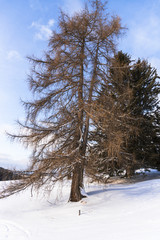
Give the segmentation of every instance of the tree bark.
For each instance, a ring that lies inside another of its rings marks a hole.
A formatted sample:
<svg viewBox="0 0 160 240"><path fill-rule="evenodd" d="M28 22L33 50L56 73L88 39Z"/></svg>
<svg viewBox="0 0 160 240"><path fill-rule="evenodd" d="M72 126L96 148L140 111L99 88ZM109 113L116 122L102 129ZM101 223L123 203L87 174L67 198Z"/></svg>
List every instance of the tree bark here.
<svg viewBox="0 0 160 240"><path fill-rule="evenodd" d="M77 127L78 135L78 140L76 144L76 149L79 145L79 153L82 158L83 158L82 149L80 148L82 148L80 140L81 138L83 126L84 106L83 92L84 78L84 52L85 44L85 40L83 37L81 49L81 54L80 59L81 57L80 72L80 76L78 90L78 106L79 110L78 115L78 129ZM79 201L84 197L81 193L81 189L83 188L83 177L84 167L84 163L83 159L81 160L82 161L76 163L74 167L72 178L71 190L70 197L70 201L74 202L78 202Z"/></svg>
<svg viewBox="0 0 160 240"><path fill-rule="evenodd" d="M73 173L72 179L71 192L70 197L70 201L75 202L79 201L84 197L81 192L81 189L83 189L83 175L85 162L84 158L86 151L88 137L89 125L89 117L87 114L86 118L85 129L84 128L83 138L83 142L80 150L80 154L82 158L81 162L76 163ZM97 46L95 58L93 75L91 80L89 93L88 102L89 111L90 113L92 99L93 89L96 77L97 62L98 56L99 44L98 42ZM80 85L81 87L79 91L79 103L83 102L82 88L83 84L83 67L81 69L82 70L81 79L81 83ZM84 44L82 50L84 51ZM83 66L83 62L82 61L82 66Z"/></svg>
<svg viewBox="0 0 160 240"><path fill-rule="evenodd" d="M77 202L81 200L84 197L81 192L81 188L83 188L83 167L82 163L77 162L75 165L73 173L72 180L71 189L70 198L69 200L73 202Z"/></svg>
<svg viewBox="0 0 160 240"><path fill-rule="evenodd" d="M124 175L128 178L130 178L135 174L135 170L133 165L131 166L127 166L126 171L126 175Z"/></svg>

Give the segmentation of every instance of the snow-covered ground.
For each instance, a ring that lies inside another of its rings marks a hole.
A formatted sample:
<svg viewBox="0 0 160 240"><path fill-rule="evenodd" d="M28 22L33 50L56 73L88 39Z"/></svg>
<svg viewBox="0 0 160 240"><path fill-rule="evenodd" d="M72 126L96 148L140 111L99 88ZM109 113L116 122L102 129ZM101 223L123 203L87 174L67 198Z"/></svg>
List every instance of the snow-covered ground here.
<svg viewBox="0 0 160 240"><path fill-rule="evenodd" d="M88 197L77 203L70 203L67 201L69 193L69 185L64 185L62 190L63 194L61 197L61 191L54 190L54 192L48 198L44 198L41 194L32 196L29 190L5 199L0 200L0 240L83 240L141 240L160 240L160 179L155 179L142 182L127 184L111 184L104 186L96 184L89 184L86 188ZM56 192L59 196L59 199L56 198ZM0 186L2 187L4 183L0 182ZM81 215L79 217L79 210L81 211Z"/></svg>

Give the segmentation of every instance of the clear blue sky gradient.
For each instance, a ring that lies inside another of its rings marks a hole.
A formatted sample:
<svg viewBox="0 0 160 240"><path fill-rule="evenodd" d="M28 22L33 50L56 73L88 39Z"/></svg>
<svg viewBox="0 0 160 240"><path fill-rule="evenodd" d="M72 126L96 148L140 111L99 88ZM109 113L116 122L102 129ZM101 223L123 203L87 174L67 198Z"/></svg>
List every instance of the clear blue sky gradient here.
<svg viewBox="0 0 160 240"><path fill-rule="evenodd" d="M23 108L19 99L30 99L31 95L29 91L26 79L29 72L30 66L25 57L30 55L42 56L43 51L47 49L48 39L52 30L56 29L59 12L59 8L66 10L71 14L81 9L84 1L80 0L16 0L12 1L8 0L0 0L0 87L0 166L7 167L14 167L18 168L27 166L30 152L24 149L20 144L11 142L4 133L6 131L13 132L17 131L17 127L15 123L17 119L23 120L25 116ZM159 15L160 11L160 0L110 0L108 3L108 12L113 15L117 15L121 17L122 21L122 25L128 28L125 34L119 41L118 48L130 54L134 60L139 57L147 59L153 66L160 70L160 19Z"/></svg>

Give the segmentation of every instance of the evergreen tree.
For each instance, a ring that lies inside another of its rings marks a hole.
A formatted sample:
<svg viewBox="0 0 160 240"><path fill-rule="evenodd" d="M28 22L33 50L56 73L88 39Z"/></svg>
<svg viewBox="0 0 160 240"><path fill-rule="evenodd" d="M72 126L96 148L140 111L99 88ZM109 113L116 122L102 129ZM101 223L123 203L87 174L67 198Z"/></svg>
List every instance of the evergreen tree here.
<svg viewBox="0 0 160 240"><path fill-rule="evenodd" d="M71 17L62 12L59 21L59 30L53 33L49 43L50 50L45 55L43 59L29 58L33 65L32 73L29 78L30 88L34 95L34 100L24 103L26 111L26 121L23 123L19 123L22 130L18 135L12 135L10 136L33 148L33 154L31 160L31 167L27 170L33 173L10 186L1 193L1 198L8 196L25 189L30 186L38 188L51 182L53 184L59 180L63 180L70 175L72 180L70 198L71 201L79 201L83 196L80 189L83 188L83 176L86 163L86 152L88 144L88 136L90 131L91 115L92 106L102 83L106 80L106 76L108 67L108 63L115 52L115 41L121 32L121 26L119 17L109 17L105 10L105 5L99 0L93 0L89 6L86 5L85 9Z"/></svg>
<svg viewBox="0 0 160 240"><path fill-rule="evenodd" d="M131 71L132 79L131 83L130 83L133 90L133 100L130 106L133 115L138 117L140 121L139 120L140 131L138 135L130 137L129 146L129 151L134 152L135 156L139 163L140 167L158 167L160 163L160 126L159 121L160 117L159 104L159 100L158 96L160 92L160 88L159 79L155 68L152 68L148 62L144 60L138 60L136 64Z"/></svg>
<svg viewBox="0 0 160 240"><path fill-rule="evenodd" d="M146 61L139 60L133 64L130 57L126 54L120 52L112 58L112 62L109 73L108 83L103 87L98 96L99 106L102 106L104 115L100 120L98 129L97 126L92 133L92 139L94 139L94 144L91 148L91 158L95 159L94 164L91 162L90 166L93 166L92 171L90 167L89 173L94 175L97 170L99 174L108 174L111 176L120 172L126 170L126 176L130 177L136 168L145 167L159 167L160 151L159 152L160 147L159 104L158 95L160 90L158 82L158 77L155 69L150 66ZM111 155L109 151L109 146L111 143L116 147L113 150Z"/></svg>
<svg viewBox="0 0 160 240"><path fill-rule="evenodd" d="M111 176L119 174L128 168L134 161L134 155L128 151L127 146L130 135L136 134L137 130L137 118L133 116L129 108L130 103L132 100L132 89L128 83L130 78L130 65L131 61L127 55L120 55L120 53L112 59L108 77L106 83L102 87L97 98L97 103L98 109L95 109L95 116L98 111L99 120L98 125L96 122L95 127L90 136L91 142L93 139L93 144L90 149L90 155L88 165L88 175L94 176L96 171L98 174L97 179L104 179L104 175L109 174L107 175ZM119 60L116 59L119 57ZM132 123L136 123L133 125Z"/></svg>

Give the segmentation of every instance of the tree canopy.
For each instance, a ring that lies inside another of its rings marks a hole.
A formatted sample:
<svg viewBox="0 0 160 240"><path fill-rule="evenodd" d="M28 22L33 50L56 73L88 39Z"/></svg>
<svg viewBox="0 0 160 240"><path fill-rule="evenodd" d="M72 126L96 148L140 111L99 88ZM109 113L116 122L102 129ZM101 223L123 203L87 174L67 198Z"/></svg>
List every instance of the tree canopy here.
<svg viewBox="0 0 160 240"><path fill-rule="evenodd" d="M71 16L61 11L58 24L58 30L53 32L49 42L48 49L42 58L29 57L32 67L28 80L30 89L34 97L29 101L23 103L26 113L26 118L24 122L18 121L20 129L19 133L9 134L12 138L33 149L29 168L21 179L12 183L1 192L0 198L6 197L23 190L30 186L36 190L42 187L53 186L56 182L71 178L71 184L70 201L79 201L84 197L83 184L84 172L95 179L97 174L106 172L110 175L126 170L128 176L136 167L157 166L160 153L159 138L159 104L158 95L160 90L157 81L158 76L156 70L149 65L147 61L138 59L134 64L129 55L117 51L116 47L117 39L122 33L124 29L118 16L110 16L106 9L106 4L99 0L91 0L81 11Z"/></svg>
<svg viewBox="0 0 160 240"><path fill-rule="evenodd" d="M10 186L2 192L1 196L5 197L20 191L29 186L38 188L50 182L54 183L59 180L63 180L69 175L72 179L70 201L78 201L83 197L81 190L83 187L83 176L86 163L86 152L92 116L91 111L101 85L106 81L109 63L116 50L116 40L123 30L119 17L110 16L106 11L105 6L100 0L91 0L82 11L71 16L61 11L58 26L58 30L53 32L52 36L49 41L49 49L42 60L35 57L28 58L32 64L32 71L29 77L29 86L34 96L32 100L24 103L26 114L26 119L25 123L19 122L21 129L20 134L12 134L11 137L33 148L31 160L31 164L28 170L31 174L26 176L18 182Z"/></svg>
<svg viewBox="0 0 160 240"><path fill-rule="evenodd" d="M157 73L155 68L152 68L148 62L144 60L132 61L130 56L120 51L112 58L109 70L108 81L102 88L99 93L97 98L98 104L98 108L100 111L98 123L95 127L91 135L91 139L95 142L91 147L89 159L89 165L87 169L88 173L98 179L103 181L104 175L113 176L125 171L127 176L129 177L134 174L135 169L142 168L159 168L160 154L160 128L159 121L160 117L159 106L159 97L160 90ZM95 109L95 114L97 114L98 109Z"/></svg>

